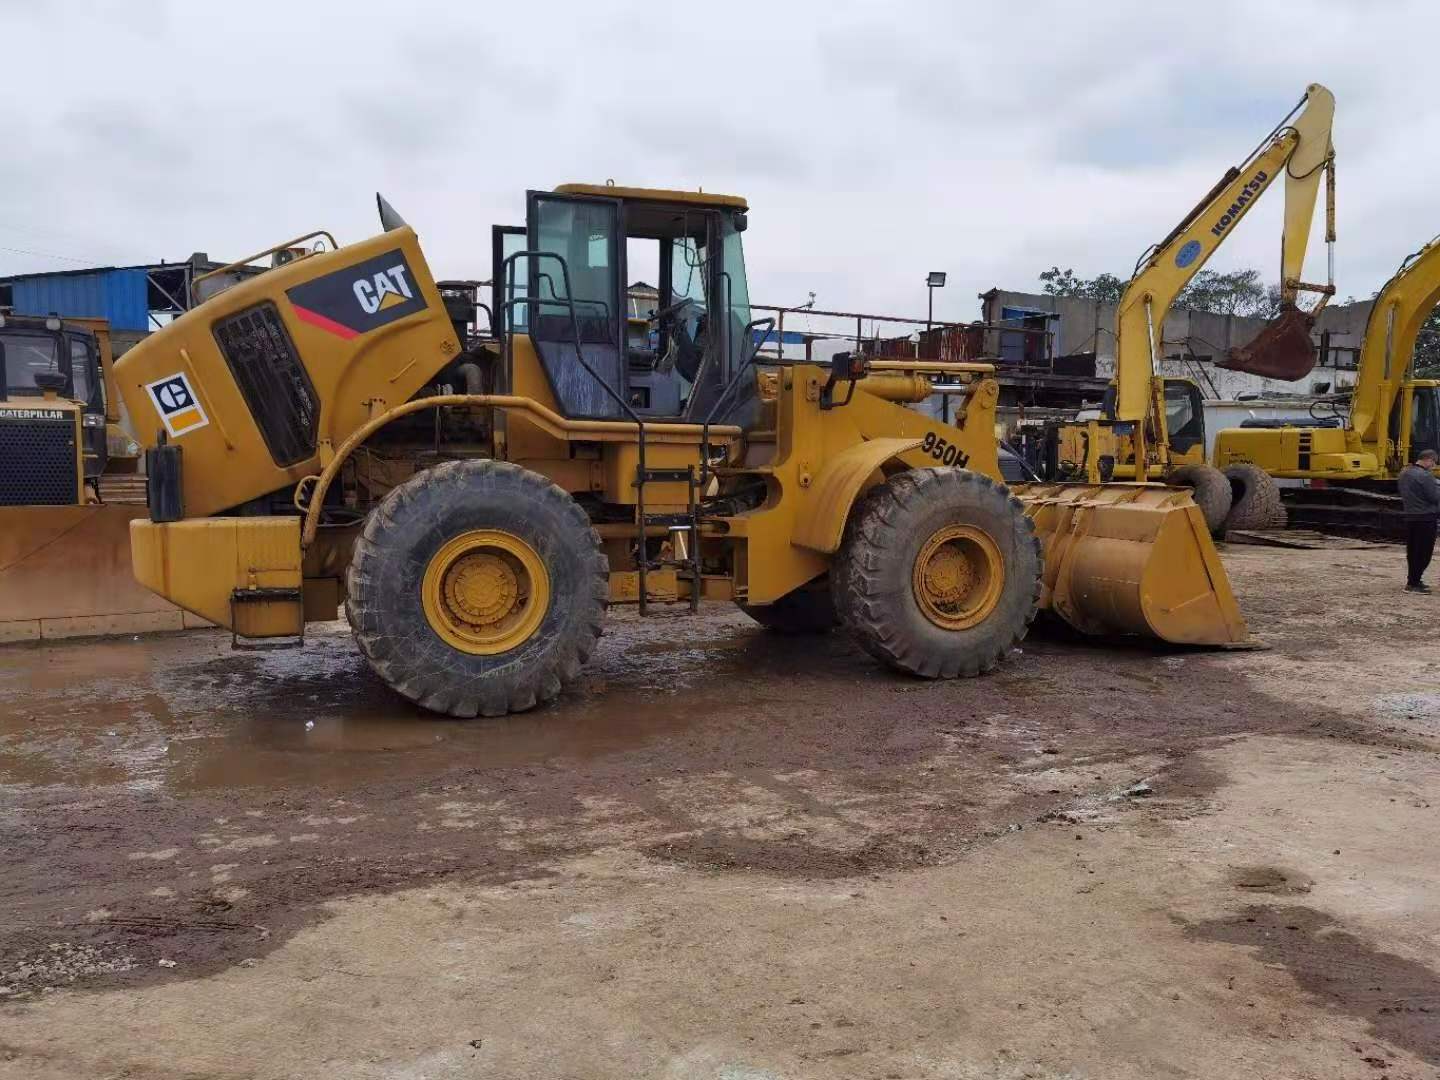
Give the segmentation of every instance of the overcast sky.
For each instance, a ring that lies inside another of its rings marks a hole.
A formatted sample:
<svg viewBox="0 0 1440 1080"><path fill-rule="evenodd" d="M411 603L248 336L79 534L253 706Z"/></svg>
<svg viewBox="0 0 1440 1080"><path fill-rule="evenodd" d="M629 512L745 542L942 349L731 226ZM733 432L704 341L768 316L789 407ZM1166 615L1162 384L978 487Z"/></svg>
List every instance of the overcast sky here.
<svg viewBox="0 0 1440 1080"><path fill-rule="evenodd" d="M230 259L321 226L345 241L378 232L372 193L380 189L418 230L436 277L489 277L489 226L523 221L523 191L576 180L742 193L752 205L747 244L752 297L758 302L798 304L813 290L821 307L923 315L926 271L948 270L936 317L976 318L977 293L992 286L1038 290L1037 273L1052 265L1121 275L1294 105L1310 81L1326 83L1337 95L1340 294L1370 295L1404 256L1440 231L1440 113L1425 91L1440 30L1440 3L1309 0L1047 3L602 3L308 2L172 3L0 0L0 94L7 116L0 158L0 274L186 258L194 249ZM1251 265L1278 279L1279 184L1210 263L1217 270ZM1307 278L1324 280L1318 225Z"/></svg>

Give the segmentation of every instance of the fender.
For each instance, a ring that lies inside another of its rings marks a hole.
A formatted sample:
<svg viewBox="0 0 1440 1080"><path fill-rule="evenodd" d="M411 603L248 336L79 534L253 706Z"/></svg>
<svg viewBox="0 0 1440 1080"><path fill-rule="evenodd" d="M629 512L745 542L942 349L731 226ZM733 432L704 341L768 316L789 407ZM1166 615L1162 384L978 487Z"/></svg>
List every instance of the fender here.
<svg viewBox="0 0 1440 1080"><path fill-rule="evenodd" d="M852 446L830 458L809 486L802 499L803 510L798 517L792 539L792 544L823 554L829 554L838 550L852 505L869 478L886 464L919 447L922 440L903 438L878 438Z"/></svg>

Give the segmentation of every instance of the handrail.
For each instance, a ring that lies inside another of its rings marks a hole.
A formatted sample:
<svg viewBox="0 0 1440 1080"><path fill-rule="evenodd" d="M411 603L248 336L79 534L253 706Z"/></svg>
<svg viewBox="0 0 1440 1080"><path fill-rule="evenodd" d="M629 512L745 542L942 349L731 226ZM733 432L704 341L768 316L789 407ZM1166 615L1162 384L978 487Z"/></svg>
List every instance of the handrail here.
<svg viewBox="0 0 1440 1080"><path fill-rule="evenodd" d="M200 282L207 279L247 265L257 259L294 246L317 237L324 237L330 242L332 252L340 247L328 230L316 230L274 246L195 277L191 282L191 289Z"/></svg>
<svg viewBox="0 0 1440 1080"><path fill-rule="evenodd" d="M703 422L701 443L702 455L700 483L702 487L708 482L710 465L708 436L711 424L749 369L754 365L762 344L775 325L776 320L771 316L750 321L743 330L745 338L753 341L755 329L762 325L768 324L766 335L752 345L750 354L745 363L741 365L714 403Z"/></svg>
<svg viewBox="0 0 1440 1080"><path fill-rule="evenodd" d="M867 360L867 368L876 371L894 371L984 374L994 374L996 365L984 363L934 361L917 360Z"/></svg>
<svg viewBox="0 0 1440 1080"><path fill-rule="evenodd" d="M646 615L648 556L645 522L644 493L647 472L645 423L620 393L596 372L585 359L567 260L558 253L536 250L525 250L508 256L501 267L507 283L507 296L513 297L513 265L519 258L552 259L559 263L566 299L545 299L539 295L538 280L535 297L525 296L523 300L540 305L564 306L569 314L576 360L636 426L637 451L636 498L636 512L639 548L637 561L639 602L639 615ZM506 339L507 367L513 360L513 350L509 344L514 332L507 330ZM515 300L507 299L505 306L507 313L511 310ZM624 343L622 338L616 341L617 353L623 349ZM608 322L612 320L606 303L603 308ZM549 279L552 298L555 294L553 279ZM541 272L537 266L534 270L538 277Z"/></svg>

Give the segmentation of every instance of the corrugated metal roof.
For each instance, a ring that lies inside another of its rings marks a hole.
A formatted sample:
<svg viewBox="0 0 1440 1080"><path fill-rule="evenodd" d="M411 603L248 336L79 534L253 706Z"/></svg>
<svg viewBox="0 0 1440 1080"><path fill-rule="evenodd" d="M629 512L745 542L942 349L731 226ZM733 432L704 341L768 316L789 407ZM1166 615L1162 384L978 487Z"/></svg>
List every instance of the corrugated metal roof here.
<svg viewBox="0 0 1440 1080"><path fill-rule="evenodd" d="M148 330L148 302L146 272L140 269L121 268L84 273L71 273L11 278L13 308L16 314L42 315L57 314L63 317L102 317L108 319L113 330Z"/></svg>

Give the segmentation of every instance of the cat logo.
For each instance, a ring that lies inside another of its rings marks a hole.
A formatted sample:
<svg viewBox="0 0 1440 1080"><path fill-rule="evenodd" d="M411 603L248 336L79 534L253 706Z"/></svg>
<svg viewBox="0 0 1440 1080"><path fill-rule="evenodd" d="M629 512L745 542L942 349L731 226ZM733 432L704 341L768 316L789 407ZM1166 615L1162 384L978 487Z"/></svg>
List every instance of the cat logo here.
<svg viewBox="0 0 1440 1080"><path fill-rule="evenodd" d="M424 311L427 302L402 250L395 249L345 268L316 278L289 289L287 295L299 320L343 340L350 340L399 319Z"/></svg>
<svg viewBox="0 0 1440 1080"><path fill-rule="evenodd" d="M147 384L146 389L170 436L175 437L202 428L208 424L208 419L185 374L178 373Z"/></svg>
<svg viewBox="0 0 1440 1080"><path fill-rule="evenodd" d="M352 289L364 311L372 315L402 303L413 296L407 277L407 267L402 263L387 268L374 274L372 278L361 278L353 283Z"/></svg>

